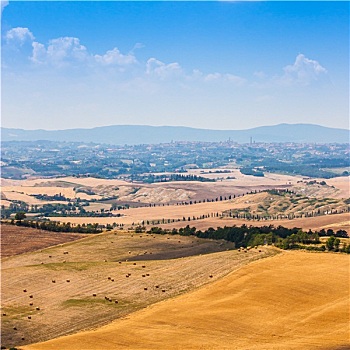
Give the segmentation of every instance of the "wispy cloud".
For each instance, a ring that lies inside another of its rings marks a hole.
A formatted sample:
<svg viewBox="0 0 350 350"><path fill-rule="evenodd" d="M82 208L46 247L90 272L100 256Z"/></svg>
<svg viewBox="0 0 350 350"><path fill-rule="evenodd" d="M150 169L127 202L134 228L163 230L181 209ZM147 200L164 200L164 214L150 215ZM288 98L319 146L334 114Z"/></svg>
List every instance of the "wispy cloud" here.
<svg viewBox="0 0 350 350"><path fill-rule="evenodd" d="M236 75L230 74L228 73L224 74L216 72L217 73L210 73L204 76L203 78L205 82L222 81L230 82L234 84L235 85L239 86L243 85L246 81L247 80L243 78Z"/></svg>
<svg viewBox="0 0 350 350"><path fill-rule="evenodd" d="M120 66L127 65L137 63L137 61L134 55L129 53L125 55L120 52L118 48L114 48L114 49L108 51L103 55L95 55L94 57L96 61L97 62L102 64L103 65L122 65Z"/></svg>
<svg viewBox="0 0 350 350"><path fill-rule="evenodd" d="M164 79L176 76L178 77L183 74L183 71L179 63L175 62L167 64L164 63L160 61L155 58L149 58L146 64L146 74L149 75L157 77L161 79Z"/></svg>

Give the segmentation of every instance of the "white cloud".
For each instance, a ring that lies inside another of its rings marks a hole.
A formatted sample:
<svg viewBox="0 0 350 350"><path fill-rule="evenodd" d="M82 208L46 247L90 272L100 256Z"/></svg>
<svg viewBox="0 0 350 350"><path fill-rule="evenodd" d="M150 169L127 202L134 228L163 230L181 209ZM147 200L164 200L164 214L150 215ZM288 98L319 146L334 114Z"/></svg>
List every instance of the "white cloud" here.
<svg viewBox="0 0 350 350"><path fill-rule="evenodd" d="M115 48L112 50L107 51L104 55L95 55L94 57L96 61L97 62L102 64L103 65L127 65L136 63L137 61L134 55L132 54L123 55L118 49L119 48Z"/></svg>
<svg viewBox="0 0 350 350"><path fill-rule="evenodd" d="M207 74L204 78L205 81L213 81L218 80L222 78L222 74L218 73L209 73L211 74Z"/></svg>
<svg viewBox="0 0 350 350"><path fill-rule="evenodd" d="M293 65L289 65L284 68L284 75L278 79L282 84L289 85L295 84L306 85L310 84L313 81L317 81L321 77L326 74L327 74L327 70L323 67L322 67L318 61L309 59L302 54L299 54L296 59Z"/></svg>
<svg viewBox="0 0 350 350"><path fill-rule="evenodd" d="M4 9L9 3L9 1L1 1L1 15Z"/></svg>
<svg viewBox="0 0 350 350"><path fill-rule="evenodd" d="M70 37L61 37L59 38L50 40L47 48L42 44L37 42L33 42L32 47L33 45L32 61L36 63L49 63L55 66L60 67L76 62L81 63L88 60L89 55L85 46L81 45L78 38Z"/></svg>
<svg viewBox="0 0 350 350"><path fill-rule="evenodd" d="M211 73L204 76L204 81L208 82L213 81L225 81L233 83L235 85L243 85L246 81L245 79L235 75L231 74L223 74L219 73L215 72L217 73Z"/></svg>
<svg viewBox="0 0 350 350"><path fill-rule="evenodd" d="M262 71L256 71L255 73L254 71L254 76L260 79L265 79L267 77L266 74Z"/></svg>
<svg viewBox="0 0 350 350"><path fill-rule="evenodd" d="M47 55L46 49L44 45L38 42L33 41L32 46L33 48L31 60L36 63L43 63L46 61Z"/></svg>
<svg viewBox="0 0 350 350"><path fill-rule="evenodd" d="M161 79L165 79L170 77L179 76L183 74L183 72L181 66L176 62L168 64L166 64L154 58L151 58L147 61L146 66L146 73L149 75L153 75L158 77Z"/></svg>
<svg viewBox="0 0 350 350"><path fill-rule="evenodd" d="M27 28L19 27L15 27L17 28L13 28L6 33L5 37L7 42L16 42L22 45L27 41L32 41L35 39L34 36L31 31Z"/></svg>

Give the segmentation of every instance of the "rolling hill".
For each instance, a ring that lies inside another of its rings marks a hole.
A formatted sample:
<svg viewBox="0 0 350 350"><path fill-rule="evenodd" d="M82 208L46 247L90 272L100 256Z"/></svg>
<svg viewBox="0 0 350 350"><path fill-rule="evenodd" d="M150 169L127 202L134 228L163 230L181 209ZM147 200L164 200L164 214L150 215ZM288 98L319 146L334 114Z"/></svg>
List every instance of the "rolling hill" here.
<svg viewBox="0 0 350 350"><path fill-rule="evenodd" d="M243 143L249 143L251 138L256 142L274 142L321 143L348 143L350 138L350 130L331 128L310 124L278 124L280 125L258 127L244 130L217 130L201 129L178 126L157 126L135 125L118 125L99 127L87 129L46 130L42 129L38 130L29 130L5 128L1 127L1 137L2 141L31 141L42 140L76 142L91 142L111 144L144 144L167 143L174 141L203 141L214 142L231 140L232 142Z"/></svg>

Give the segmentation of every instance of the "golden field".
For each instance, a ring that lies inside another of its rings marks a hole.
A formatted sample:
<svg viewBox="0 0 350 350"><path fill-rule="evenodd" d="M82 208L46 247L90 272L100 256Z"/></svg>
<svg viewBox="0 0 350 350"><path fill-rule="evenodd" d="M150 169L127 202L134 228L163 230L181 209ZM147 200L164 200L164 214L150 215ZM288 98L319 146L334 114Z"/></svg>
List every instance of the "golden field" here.
<svg viewBox="0 0 350 350"><path fill-rule="evenodd" d="M281 254L251 263L216 281L199 289L175 298L158 303L98 329L56 339L42 343L21 347L28 350L68 349L72 350L127 349L254 349L258 350L279 349L349 349L349 256L334 254L294 252L285 252Z"/></svg>

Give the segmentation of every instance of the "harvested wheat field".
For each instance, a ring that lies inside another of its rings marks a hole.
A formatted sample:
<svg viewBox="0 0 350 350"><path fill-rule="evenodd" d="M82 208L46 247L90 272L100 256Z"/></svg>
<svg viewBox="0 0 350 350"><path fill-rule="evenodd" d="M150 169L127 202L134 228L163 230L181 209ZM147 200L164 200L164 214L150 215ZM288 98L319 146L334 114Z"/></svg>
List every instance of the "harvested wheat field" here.
<svg viewBox="0 0 350 350"><path fill-rule="evenodd" d="M56 337L98 327L162 300L182 294L219 279L236 269L258 259L276 254L277 250L269 247L242 252L233 249L234 245L230 242L207 240L191 237L110 232L105 234L93 235L81 240L2 259L2 345L10 347L48 340Z"/></svg>
<svg viewBox="0 0 350 350"><path fill-rule="evenodd" d="M1 224L1 257L11 256L33 251L64 243L70 242L81 239L87 236L83 234L65 233L57 233L34 229L32 228L20 227L13 225Z"/></svg>
<svg viewBox="0 0 350 350"><path fill-rule="evenodd" d="M281 254L251 263L223 278L190 293L156 304L96 330L84 332L21 348L29 350L67 349L71 350L130 349L254 349L259 350L276 349L349 349L349 256L337 254L295 252L284 252Z"/></svg>

